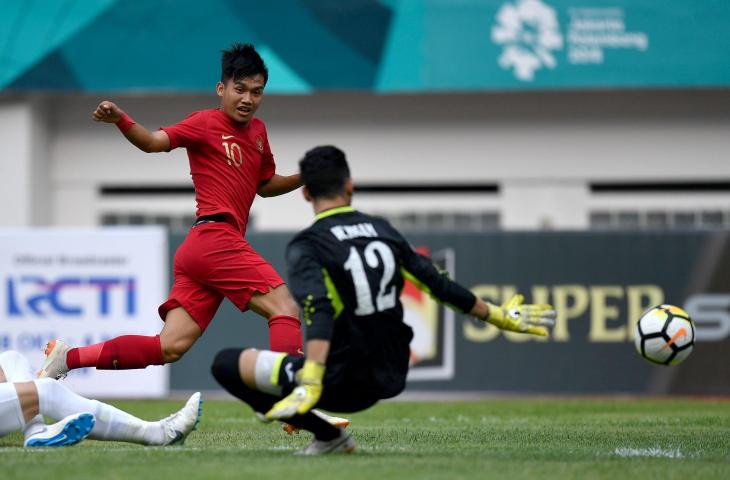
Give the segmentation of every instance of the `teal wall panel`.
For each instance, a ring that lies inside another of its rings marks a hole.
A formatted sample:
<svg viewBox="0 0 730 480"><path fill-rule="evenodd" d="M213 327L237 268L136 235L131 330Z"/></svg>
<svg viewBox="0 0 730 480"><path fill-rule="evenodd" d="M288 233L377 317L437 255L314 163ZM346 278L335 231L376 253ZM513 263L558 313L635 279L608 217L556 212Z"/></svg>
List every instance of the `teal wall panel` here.
<svg viewBox="0 0 730 480"><path fill-rule="evenodd" d="M716 87L730 84L730 1L718 0L691 2L684 0L467 0L280 0L269 2L225 0L180 0L48 2L48 9L35 2L8 0L0 4L0 88L9 91L47 90L88 91L209 92L219 77L219 52L237 41L255 43L272 68L268 92L284 94L306 94L317 91L354 90L380 93L411 92L635 88Z"/></svg>

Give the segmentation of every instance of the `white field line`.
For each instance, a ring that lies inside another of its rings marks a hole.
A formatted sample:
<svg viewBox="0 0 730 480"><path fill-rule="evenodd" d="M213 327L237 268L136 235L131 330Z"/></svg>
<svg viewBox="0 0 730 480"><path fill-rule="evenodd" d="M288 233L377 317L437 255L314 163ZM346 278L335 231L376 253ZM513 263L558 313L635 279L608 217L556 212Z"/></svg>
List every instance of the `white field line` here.
<svg viewBox="0 0 730 480"><path fill-rule="evenodd" d="M621 457L643 457L666 458L678 459L686 457L679 448L672 448L666 449L658 447L642 448L637 448L624 447L620 448L616 448L614 454Z"/></svg>

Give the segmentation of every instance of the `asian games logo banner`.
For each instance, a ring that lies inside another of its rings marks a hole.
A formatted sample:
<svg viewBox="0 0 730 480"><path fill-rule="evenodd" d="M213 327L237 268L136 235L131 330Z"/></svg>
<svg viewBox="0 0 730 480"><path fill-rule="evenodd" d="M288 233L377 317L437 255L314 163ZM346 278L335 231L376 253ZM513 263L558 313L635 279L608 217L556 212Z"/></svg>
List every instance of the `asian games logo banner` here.
<svg viewBox="0 0 730 480"><path fill-rule="evenodd" d="M568 65L597 65L604 64L606 50L631 49L646 53L649 47L649 39L647 33L627 31L624 9L617 7L606 7L596 8L590 7L568 8L565 16L569 19L565 35L561 29L558 11L545 0L514 0L503 4L497 13L491 32L491 40L503 49L497 61L502 69L512 71L516 79L525 82L534 81L540 70L546 69L553 70L559 67L558 53L566 49Z"/></svg>
<svg viewBox="0 0 730 480"><path fill-rule="evenodd" d="M47 341L58 337L73 346L97 343L119 335L131 334L154 335L160 331L162 323L157 314L157 306L165 299L167 284L167 237L164 229L153 227L138 228L72 229L0 229L0 351L17 350L27 357L33 367L39 369L44 359L42 351ZM168 367L150 367L144 370L104 371L89 368L72 371L65 381L75 392L92 397L160 397L168 393Z"/></svg>
<svg viewBox="0 0 730 480"><path fill-rule="evenodd" d="M454 312L447 307L436 302L428 293L421 290L411 281L406 280L401 296L404 309L404 321L413 329L414 337L411 343L411 367L409 371L408 380L448 380L454 378L455 332ZM426 247L420 247L415 250L424 255L430 257L435 266L454 279L454 251L450 249L431 252Z"/></svg>

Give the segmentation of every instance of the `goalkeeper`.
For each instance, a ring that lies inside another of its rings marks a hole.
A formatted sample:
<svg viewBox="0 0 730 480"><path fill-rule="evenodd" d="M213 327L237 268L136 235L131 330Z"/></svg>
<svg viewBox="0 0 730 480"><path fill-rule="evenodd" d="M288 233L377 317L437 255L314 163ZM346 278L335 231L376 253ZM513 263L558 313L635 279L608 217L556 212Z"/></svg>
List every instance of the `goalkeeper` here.
<svg viewBox="0 0 730 480"><path fill-rule="evenodd" d="M548 333L546 327L554 324L555 312L550 305L522 305L523 298L518 295L502 306L487 303L437 270L429 260L415 252L399 232L383 219L358 212L350 206L353 187L344 153L332 145L311 149L299 163L305 198L312 203L316 216L313 225L299 233L288 245L286 253L291 289L302 310L307 328L306 359L277 352L249 349L229 349L219 352L212 367L213 375L222 386L252 407L261 420L281 420L314 433L314 440L300 453L307 455L353 451L355 446L354 439L343 429L335 427L311 412L314 407L336 412L356 412L369 408L380 400L396 396L405 388L413 330L403 322L403 309L399 297L405 278L410 279L441 302L506 330L544 336Z"/></svg>

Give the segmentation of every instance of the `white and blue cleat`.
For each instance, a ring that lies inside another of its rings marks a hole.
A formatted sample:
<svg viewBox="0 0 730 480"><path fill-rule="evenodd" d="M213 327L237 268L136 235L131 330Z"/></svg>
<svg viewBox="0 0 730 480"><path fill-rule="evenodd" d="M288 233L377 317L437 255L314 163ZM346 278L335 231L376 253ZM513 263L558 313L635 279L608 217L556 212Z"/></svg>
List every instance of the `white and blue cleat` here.
<svg viewBox="0 0 730 480"><path fill-rule="evenodd" d="M189 434L196 429L202 414L202 397L200 392L196 392L189 398L184 407L177 412L161 420L165 434L163 445L182 445Z"/></svg>
<svg viewBox="0 0 730 480"><path fill-rule="evenodd" d="M42 430L28 437L24 443L24 447L52 447L69 446L77 444L87 437L95 425L95 417L90 413L80 413L71 415L54 424L48 425Z"/></svg>

